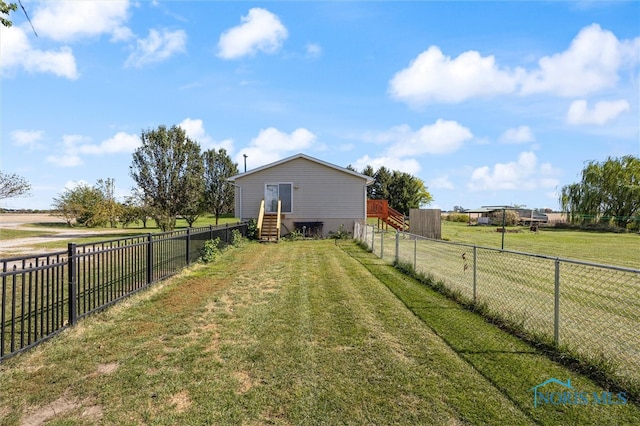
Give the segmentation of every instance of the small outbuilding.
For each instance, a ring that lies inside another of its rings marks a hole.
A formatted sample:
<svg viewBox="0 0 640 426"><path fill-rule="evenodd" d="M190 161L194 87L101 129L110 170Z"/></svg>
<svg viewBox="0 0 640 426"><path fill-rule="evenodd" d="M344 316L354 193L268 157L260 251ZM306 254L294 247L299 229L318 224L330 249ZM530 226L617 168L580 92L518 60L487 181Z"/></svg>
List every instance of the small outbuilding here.
<svg viewBox="0 0 640 426"><path fill-rule="evenodd" d="M275 241L295 230L307 236L325 237L331 232L338 232L341 228L349 232L353 231L355 222L365 222L367 217L367 186L373 183L373 178L301 153L228 178L235 187L235 215L243 220L256 219L261 240Z"/></svg>

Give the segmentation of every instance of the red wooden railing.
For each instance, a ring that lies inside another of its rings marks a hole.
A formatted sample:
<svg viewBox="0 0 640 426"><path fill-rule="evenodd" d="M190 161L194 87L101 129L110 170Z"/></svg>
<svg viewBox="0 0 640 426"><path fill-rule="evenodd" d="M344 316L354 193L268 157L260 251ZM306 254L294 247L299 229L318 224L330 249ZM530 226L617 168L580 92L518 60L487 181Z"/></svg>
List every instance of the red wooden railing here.
<svg viewBox="0 0 640 426"><path fill-rule="evenodd" d="M381 200L367 199L367 217L377 217L384 225L389 225L398 230L407 231L409 228L408 220L407 222L404 215L388 205L388 200Z"/></svg>

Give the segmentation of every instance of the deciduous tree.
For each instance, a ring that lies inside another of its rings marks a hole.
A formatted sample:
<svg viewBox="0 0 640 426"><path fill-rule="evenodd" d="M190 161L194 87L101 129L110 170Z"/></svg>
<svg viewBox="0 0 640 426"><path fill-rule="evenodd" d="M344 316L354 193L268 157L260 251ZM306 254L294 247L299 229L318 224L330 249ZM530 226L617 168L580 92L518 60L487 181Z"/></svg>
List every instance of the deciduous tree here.
<svg viewBox="0 0 640 426"><path fill-rule="evenodd" d="M199 202L203 189L203 163L199 144L187 137L185 131L176 125L170 128L162 125L154 130L143 131L141 135L141 145L133 154L133 161L130 167L131 176L137 184L153 211L154 218L159 227L164 231L174 229L177 215L192 208L194 204Z"/></svg>
<svg viewBox="0 0 640 426"><path fill-rule="evenodd" d="M218 150L212 149L204 152L203 156L204 158L205 203L207 207L215 216L215 223L218 224L219 217L224 213L231 211L233 207L234 195L234 191L233 187L226 179L238 173L238 165L234 163L223 147Z"/></svg>
<svg viewBox="0 0 640 426"><path fill-rule="evenodd" d="M0 199L10 198L23 196L28 194L31 188L31 186L26 179L16 174L6 174L0 171Z"/></svg>
<svg viewBox="0 0 640 426"><path fill-rule="evenodd" d="M82 183L73 188L68 188L58 197L53 199L53 207L56 215L64 218L69 226L73 226L74 222L88 227L99 226L107 222L97 214L100 208L100 204L104 202L104 197L102 193L98 188Z"/></svg>
<svg viewBox="0 0 640 426"><path fill-rule="evenodd" d="M570 221L575 222L591 221L596 222L612 222L621 227L625 227L640 215L640 158L628 155L620 158L609 158L603 162L589 161L581 173L581 181L563 187L560 196L560 202L563 212L567 213Z"/></svg>
<svg viewBox="0 0 640 426"><path fill-rule="evenodd" d="M8 27L12 27L12 21L4 16L1 15L9 15L9 13L17 10L17 3L7 3L3 0L0 0L0 22L3 26Z"/></svg>

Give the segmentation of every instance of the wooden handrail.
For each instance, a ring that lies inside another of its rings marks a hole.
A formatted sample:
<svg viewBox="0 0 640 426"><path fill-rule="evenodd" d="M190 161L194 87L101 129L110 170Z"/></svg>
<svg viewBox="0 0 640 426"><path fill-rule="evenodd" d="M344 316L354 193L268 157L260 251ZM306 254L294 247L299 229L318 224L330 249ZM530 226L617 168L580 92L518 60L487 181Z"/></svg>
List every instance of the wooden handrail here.
<svg viewBox="0 0 640 426"><path fill-rule="evenodd" d="M367 217L375 217L382 220L384 224L391 225L392 227L406 231L408 226L405 220L405 216L401 213L388 205L388 200L368 199L367 202Z"/></svg>
<svg viewBox="0 0 640 426"><path fill-rule="evenodd" d="M277 220L276 225L277 231L276 238L278 241L280 236L281 222L281 201L279 198L277 205Z"/></svg>
<svg viewBox="0 0 640 426"><path fill-rule="evenodd" d="M258 219L257 223L258 239L261 239L262 226L263 218L264 220L265 206L265 201L264 198L261 202Z"/></svg>

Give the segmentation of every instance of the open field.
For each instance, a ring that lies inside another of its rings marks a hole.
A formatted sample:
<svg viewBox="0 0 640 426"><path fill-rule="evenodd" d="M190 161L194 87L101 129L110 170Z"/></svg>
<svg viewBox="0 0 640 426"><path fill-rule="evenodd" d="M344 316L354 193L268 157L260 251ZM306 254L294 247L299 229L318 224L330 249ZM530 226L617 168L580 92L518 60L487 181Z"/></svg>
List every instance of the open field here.
<svg viewBox="0 0 640 426"><path fill-rule="evenodd" d="M86 320L36 348L1 364L0 415L3 424L36 424L54 420L62 424L143 424L498 424L633 424L640 421L640 409L634 404L609 405L597 404L534 407L531 388L553 377L570 381L575 390L600 395L606 391L590 380L548 359L545 355L401 273L351 242L301 241L273 245L251 244L225 253L217 264L196 266L180 275Z"/></svg>
<svg viewBox="0 0 640 426"><path fill-rule="evenodd" d="M596 263L623 266L634 268L640 268L640 234L634 233L607 233L547 228L543 227L537 232L531 232L528 228L514 227L508 227L506 229L520 232L509 232L504 235L504 249L514 251L587 261ZM450 241L486 247L501 248L502 242L502 233L496 232L497 226L469 226L465 223L442 221L442 238Z"/></svg>

